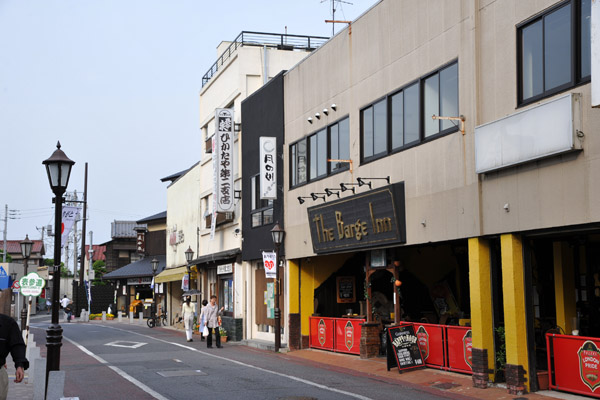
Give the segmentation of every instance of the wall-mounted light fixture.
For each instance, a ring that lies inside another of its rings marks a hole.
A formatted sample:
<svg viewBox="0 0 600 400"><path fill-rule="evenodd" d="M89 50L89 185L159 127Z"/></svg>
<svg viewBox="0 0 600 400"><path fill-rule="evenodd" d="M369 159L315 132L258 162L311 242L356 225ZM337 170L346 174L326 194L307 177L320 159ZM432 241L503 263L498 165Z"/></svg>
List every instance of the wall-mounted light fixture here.
<svg viewBox="0 0 600 400"><path fill-rule="evenodd" d="M373 188L372 187L372 185L371 181L374 180L386 180L388 185L389 183L390 185L390 177L388 176L384 178L363 178L359 177L357 178L358 184L359 188L360 187L364 185L368 185L369 189ZM365 180L369 181L370 182L365 182Z"/></svg>
<svg viewBox="0 0 600 400"><path fill-rule="evenodd" d="M325 194L327 193L310 193L311 197L315 202L318 199L322 199L325 203Z"/></svg>
<svg viewBox="0 0 600 400"><path fill-rule="evenodd" d="M327 116L329 112L327 108L324 108L322 112L323 112L323 114Z"/></svg>
<svg viewBox="0 0 600 400"><path fill-rule="evenodd" d="M333 111L337 111L337 106L335 103L330 106Z"/></svg>
<svg viewBox="0 0 600 400"><path fill-rule="evenodd" d="M315 113L315 118L319 120L321 116L320 117L320 113L316 112L318 113Z"/></svg>
<svg viewBox="0 0 600 400"><path fill-rule="evenodd" d="M313 121L312 117L308 117L307 119L308 123L312 124L313 122Z"/></svg>
<svg viewBox="0 0 600 400"><path fill-rule="evenodd" d="M325 192L328 197L329 197L334 194L339 198L339 193L341 190L342 189L333 188L335 189L325 188Z"/></svg>
<svg viewBox="0 0 600 400"><path fill-rule="evenodd" d="M297 197L297 198L299 202L299 204L304 204L305 200L303 199L310 199L313 197L307 196L301 196Z"/></svg>
<svg viewBox="0 0 600 400"><path fill-rule="evenodd" d="M344 192L348 190L351 190L354 195L355 193L355 188L353 187L347 187L350 186L356 186L359 184L353 183L340 183L341 191Z"/></svg>

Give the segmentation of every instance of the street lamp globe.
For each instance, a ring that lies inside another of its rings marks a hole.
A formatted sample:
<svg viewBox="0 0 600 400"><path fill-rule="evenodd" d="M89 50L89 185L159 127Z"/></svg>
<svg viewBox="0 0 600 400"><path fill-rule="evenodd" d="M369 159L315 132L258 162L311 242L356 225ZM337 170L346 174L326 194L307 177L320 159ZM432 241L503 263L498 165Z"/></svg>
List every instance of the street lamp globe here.
<svg viewBox="0 0 600 400"><path fill-rule="evenodd" d="M277 222L271 231L273 242L275 244L278 246L282 244L285 234L285 230L281 229L278 223Z"/></svg>
<svg viewBox="0 0 600 400"><path fill-rule="evenodd" d="M186 260L188 264L193 260L194 253L190 245L185 252L185 254Z"/></svg>
<svg viewBox="0 0 600 400"><path fill-rule="evenodd" d="M64 152L61 149L60 141L57 144L57 150L47 159L43 161L48 175L49 182L53 192L62 194L66 190L72 167L75 163L74 161L68 158Z"/></svg>
<svg viewBox="0 0 600 400"><path fill-rule="evenodd" d="M27 234L26 237L23 241L20 242L21 250L22 255L24 259L28 259L30 257L32 249L33 243L31 240L30 241Z"/></svg>
<svg viewBox="0 0 600 400"><path fill-rule="evenodd" d="M156 258L154 258L151 260L152 270L154 275L156 274L159 262Z"/></svg>

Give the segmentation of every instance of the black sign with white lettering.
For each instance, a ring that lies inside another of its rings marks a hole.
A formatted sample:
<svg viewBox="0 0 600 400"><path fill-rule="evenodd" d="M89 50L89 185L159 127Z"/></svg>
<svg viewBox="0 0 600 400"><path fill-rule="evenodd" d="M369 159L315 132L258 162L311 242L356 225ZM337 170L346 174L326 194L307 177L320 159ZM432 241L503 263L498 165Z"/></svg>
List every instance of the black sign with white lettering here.
<svg viewBox="0 0 600 400"><path fill-rule="evenodd" d="M378 247L406 243L405 216L405 205L404 182L391 185L349 197L308 208L308 216L314 253L320 254L329 253L365 248Z"/></svg>
<svg viewBox="0 0 600 400"><path fill-rule="evenodd" d="M405 370L424 367L425 365L418 344L418 339L412 325L401 325L387 328L387 371L396 366L401 374Z"/></svg>

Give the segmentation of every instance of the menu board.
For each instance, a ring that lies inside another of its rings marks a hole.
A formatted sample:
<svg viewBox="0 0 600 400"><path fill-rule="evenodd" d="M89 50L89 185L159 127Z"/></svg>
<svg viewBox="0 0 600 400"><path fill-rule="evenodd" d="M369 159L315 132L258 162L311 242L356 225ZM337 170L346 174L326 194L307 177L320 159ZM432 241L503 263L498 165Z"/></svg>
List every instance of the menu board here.
<svg viewBox="0 0 600 400"><path fill-rule="evenodd" d="M336 278L337 298L337 303L356 303L355 280L355 276L341 276Z"/></svg>
<svg viewBox="0 0 600 400"><path fill-rule="evenodd" d="M425 366L418 344L418 338L412 325L400 325L387 328L387 371L396 366L401 374L405 370L420 368Z"/></svg>

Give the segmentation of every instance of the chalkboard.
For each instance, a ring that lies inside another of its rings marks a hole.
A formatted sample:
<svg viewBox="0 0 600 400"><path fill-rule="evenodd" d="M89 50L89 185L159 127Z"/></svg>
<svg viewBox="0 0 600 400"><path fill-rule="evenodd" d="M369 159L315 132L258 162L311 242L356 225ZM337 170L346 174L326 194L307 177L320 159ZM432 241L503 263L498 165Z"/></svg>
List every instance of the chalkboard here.
<svg viewBox="0 0 600 400"><path fill-rule="evenodd" d="M401 374L405 370L419 368L423 368L425 365L418 344L418 339L412 325L400 325L387 328L387 371L396 366Z"/></svg>
<svg viewBox="0 0 600 400"><path fill-rule="evenodd" d="M337 284L337 303L356 303L355 282L355 276L341 276L336 278Z"/></svg>

